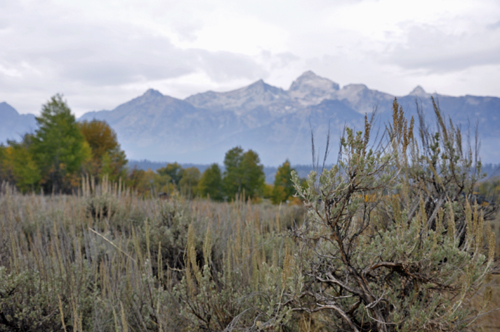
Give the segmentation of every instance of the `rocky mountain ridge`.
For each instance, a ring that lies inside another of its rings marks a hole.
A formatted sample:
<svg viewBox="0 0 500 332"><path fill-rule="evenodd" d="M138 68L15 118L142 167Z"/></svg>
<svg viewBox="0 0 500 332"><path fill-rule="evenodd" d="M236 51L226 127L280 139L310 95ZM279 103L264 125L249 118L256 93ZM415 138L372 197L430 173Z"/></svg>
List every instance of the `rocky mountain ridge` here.
<svg viewBox="0 0 500 332"><path fill-rule="evenodd" d="M370 89L364 84L351 84L341 87L337 83L308 71L296 79L287 90L272 86L261 80L242 88L226 92L210 91L193 95L183 100L164 95L153 89L147 90L144 94L109 111L87 112L79 120L99 119L107 121L117 132L118 138L129 158L169 161L177 161L185 163L204 163L221 162L226 151L239 144L245 149L253 149L258 152L265 165L278 165L288 158L293 164L308 164L312 163L311 150L311 130L315 134L316 151L324 149L324 142L330 129L332 140L332 157L336 154L333 150L337 148L339 138L344 126L362 129L365 114L378 110L378 124L390 119L394 95ZM454 122L465 126L477 119L483 144L483 159L488 162L500 162L500 154L495 147L500 139L500 98L469 96L455 97L433 94L439 102L442 110L453 117ZM418 86L407 95L398 98L408 115L416 116L416 100L426 113L432 114L431 96L422 87ZM0 120L4 117L0 112Z"/></svg>

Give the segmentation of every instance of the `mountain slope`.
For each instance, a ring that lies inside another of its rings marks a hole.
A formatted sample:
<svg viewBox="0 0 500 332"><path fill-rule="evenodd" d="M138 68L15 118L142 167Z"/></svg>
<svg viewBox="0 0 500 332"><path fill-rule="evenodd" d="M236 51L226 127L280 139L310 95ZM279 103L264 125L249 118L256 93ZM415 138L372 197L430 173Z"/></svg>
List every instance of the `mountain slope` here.
<svg viewBox="0 0 500 332"><path fill-rule="evenodd" d="M281 114L285 114L297 109L298 106L290 97L287 92L282 89L267 84L262 80L260 80L246 87L228 92L215 92L211 91L194 95L184 99L189 103L197 107L209 109L214 111L225 110L229 110L233 111L238 115L242 115L260 107L267 107L270 111L270 115Z"/></svg>
<svg viewBox="0 0 500 332"><path fill-rule="evenodd" d="M97 119L107 121L117 133L118 138L123 148L131 158L148 158L154 160L164 160L172 156L176 158L186 158L204 149L213 143L212 139L220 140L236 132L247 128L237 117L233 112L228 111L212 112L196 107L182 100L163 95L159 92L154 90L148 90L145 94L119 106L111 111L90 112L83 115L78 121Z"/></svg>
<svg viewBox="0 0 500 332"><path fill-rule="evenodd" d="M37 127L35 116L32 114L20 114L11 106L5 102L1 102L0 105L0 143L4 143L8 140L15 140L19 141L25 133L30 133L34 131Z"/></svg>
<svg viewBox="0 0 500 332"><path fill-rule="evenodd" d="M316 152L323 154L325 149L325 140L330 130L330 149L334 152L338 147L340 135L345 125L358 130L363 129L364 116L339 101L333 100L325 100L318 105L309 106L301 111L286 115L264 126L236 134L221 143L223 146L222 150L234 147L234 141L246 148L251 148L258 152L263 161L273 160L272 165L277 165L289 159L296 164L308 164L312 163L311 138L311 130L314 135Z"/></svg>

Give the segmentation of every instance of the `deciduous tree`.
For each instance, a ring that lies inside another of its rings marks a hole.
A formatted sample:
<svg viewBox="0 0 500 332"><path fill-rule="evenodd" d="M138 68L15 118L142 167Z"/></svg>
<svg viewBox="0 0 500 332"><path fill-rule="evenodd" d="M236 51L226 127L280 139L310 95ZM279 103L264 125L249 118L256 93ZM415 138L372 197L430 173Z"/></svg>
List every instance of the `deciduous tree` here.
<svg viewBox="0 0 500 332"><path fill-rule="evenodd" d="M191 198L195 198L198 193L198 185L201 175L199 170L195 167L192 167L184 169L182 177L179 182L179 189L180 193L186 197Z"/></svg>
<svg viewBox="0 0 500 332"><path fill-rule="evenodd" d="M272 194L272 201L275 205L286 201L294 195L295 191L291 175L293 168L291 168L290 163L287 159L278 169L275 177L273 189Z"/></svg>
<svg viewBox="0 0 500 332"><path fill-rule="evenodd" d="M253 198L261 195L265 184L265 175L263 171L263 165L261 164L257 153L251 150L244 153L242 147L235 147L227 152L224 161L225 169L223 183L224 193L228 199L234 199L237 194L241 196L244 192L247 198Z"/></svg>
<svg viewBox="0 0 500 332"><path fill-rule="evenodd" d="M161 175L168 175L170 178L171 183L177 186L179 185L179 183L183 176L184 172L184 170L182 166L176 162L168 164L164 167L157 170L157 173Z"/></svg>
<svg viewBox="0 0 500 332"><path fill-rule="evenodd" d="M84 121L79 123L79 127L81 131L92 151L92 159L89 165L89 172L95 176L106 175L112 181L117 181L120 177L124 177L126 174L125 168L127 161L124 151L120 148L115 131L104 121L96 120L89 121Z"/></svg>
<svg viewBox="0 0 500 332"><path fill-rule="evenodd" d="M19 190L24 193L36 189L41 178L40 171L37 164L34 161L27 145L27 141L29 141L28 134L20 144L13 141L8 142L9 145L5 148L0 159L1 168L6 172L6 180L14 184L17 188Z"/></svg>

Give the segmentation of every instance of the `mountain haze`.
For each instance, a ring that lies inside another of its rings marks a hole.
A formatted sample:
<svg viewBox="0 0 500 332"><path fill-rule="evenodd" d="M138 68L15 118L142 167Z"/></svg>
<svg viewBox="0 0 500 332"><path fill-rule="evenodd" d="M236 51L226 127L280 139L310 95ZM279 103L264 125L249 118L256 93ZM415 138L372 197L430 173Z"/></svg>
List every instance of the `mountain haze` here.
<svg viewBox="0 0 500 332"><path fill-rule="evenodd" d="M109 111L87 112L79 120L99 119L107 121L117 133L119 141L130 159L144 159L204 164L222 161L227 150L238 145L258 152L263 163L270 166L280 164L287 158L294 164L310 164L312 160L311 153L311 129L314 133L317 150L324 150L327 134L330 130L332 140L330 146L332 159L338 148L339 138L344 126L362 129L365 114L377 110L379 124L391 118L394 95L370 89L365 84L351 84L341 87L337 83L308 71L296 79L287 90L269 85L261 80L242 88L226 92L210 91L193 95L183 100L164 95L153 89L147 90L144 94ZM496 147L500 138L500 98L471 96L454 97L436 94L431 94L438 99L442 111L464 128L477 120L483 148L482 155L484 162L500 162L500 154ZM416 117L416 100L420 104L428 120L432 120L432 110L431 95L418 85L409 95L397 97L408 115Z"/></svg>

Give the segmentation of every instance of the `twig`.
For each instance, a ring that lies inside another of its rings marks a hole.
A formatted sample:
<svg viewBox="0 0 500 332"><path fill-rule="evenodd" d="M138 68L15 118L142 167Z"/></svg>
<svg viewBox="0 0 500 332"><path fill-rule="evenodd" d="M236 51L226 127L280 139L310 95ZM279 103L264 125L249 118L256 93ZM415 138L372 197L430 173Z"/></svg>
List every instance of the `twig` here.
<svg viewBox="0 0 500 332"><path fill-rule="evenodd" d="M108 239L103 235L99 233L91 228L89 228L89 230L101 237L106 241L109 243L124 254L133 261L135 262L133 263L137 263L136 260L127 253L117 246L110 240Z"/></svg>

